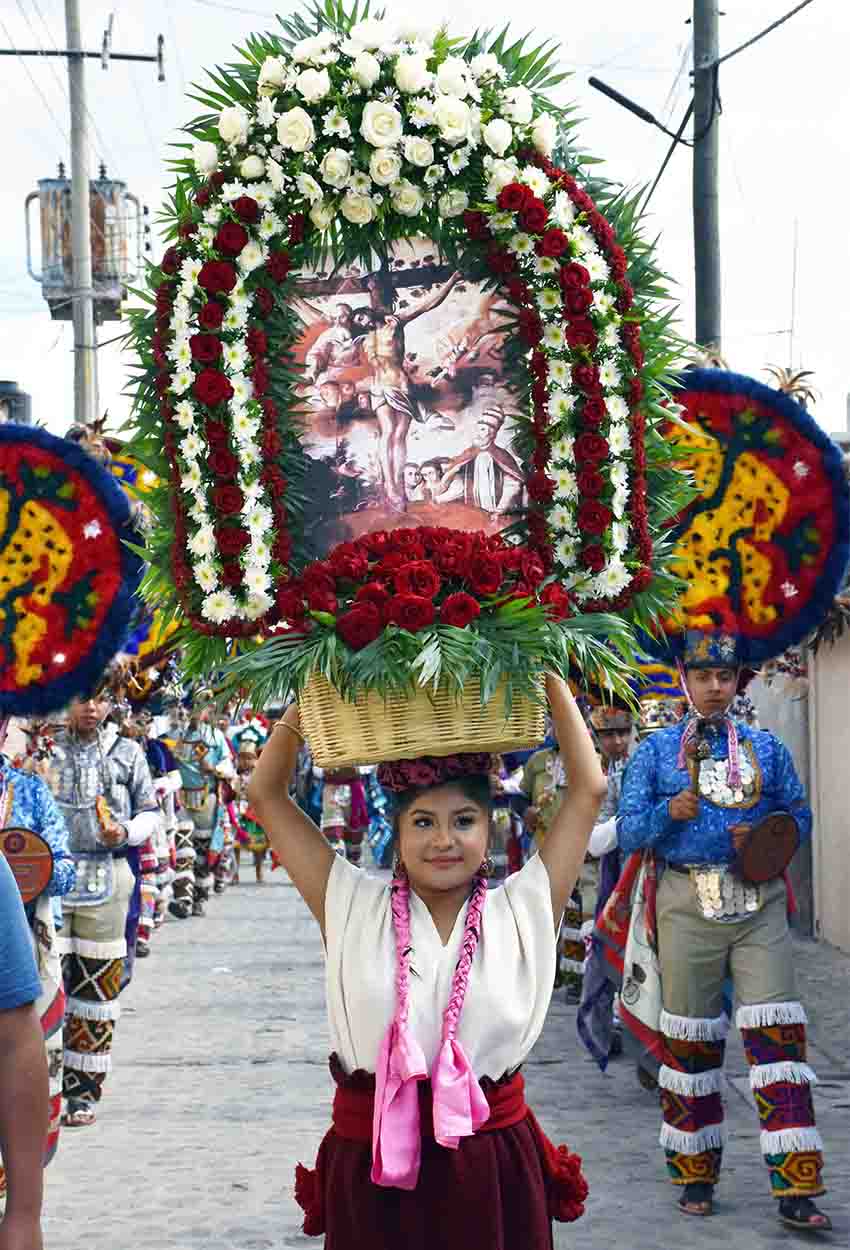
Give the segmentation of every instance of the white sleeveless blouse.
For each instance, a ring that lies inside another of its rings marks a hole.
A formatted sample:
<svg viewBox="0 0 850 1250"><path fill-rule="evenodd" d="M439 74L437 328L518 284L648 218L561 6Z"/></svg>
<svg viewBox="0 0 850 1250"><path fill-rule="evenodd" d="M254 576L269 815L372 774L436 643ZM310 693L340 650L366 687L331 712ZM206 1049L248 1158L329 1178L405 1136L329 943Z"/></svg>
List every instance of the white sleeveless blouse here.
<svg viewBox="0 0 850 1250"><path fill-rule="evenodd" d="M556 943L548 872L537 854L522 869L489 891L483 911L482 932L474 958L458 1032L476 1077L498 1078L520 1066L541 1034L553 988L556 966ZM336 857L329 877L325 911L327 999L331 1042L347 1073L360 1069L374 1073L381 1042L395 1011L395 940L390 905L390 885ZM441 1039L442 1019L461 945L466 909L462 908L445 948L427 908L411 890L410 1026L424 1053L429 1071L436 1059Z"/></svg>

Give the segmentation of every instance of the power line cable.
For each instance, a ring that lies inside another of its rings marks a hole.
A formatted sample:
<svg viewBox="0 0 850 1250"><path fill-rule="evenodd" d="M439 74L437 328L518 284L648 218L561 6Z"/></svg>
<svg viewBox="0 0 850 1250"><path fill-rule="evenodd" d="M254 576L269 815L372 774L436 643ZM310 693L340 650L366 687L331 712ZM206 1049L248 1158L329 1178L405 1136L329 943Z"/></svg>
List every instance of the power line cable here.
<svg viewBox="0 0 850 1250"><path fill-rule="evenodd" d="M792 17L812 3L814 0L803 0L798 5L755 35L718 59L717 65L722 64L756 43L786 22Z"/></svg>
<svg viewBox="0 0 850 1250"><path fill-rule="evenodd" d="M15 53L28 76L36 92L64 141L64 145L68 145L70 141L68 132L56 116L47 98L29 68L25 60L19 53ZM0 16L0 24L9 43L10 48L14 48L15 43L4 20Z"/></svg>

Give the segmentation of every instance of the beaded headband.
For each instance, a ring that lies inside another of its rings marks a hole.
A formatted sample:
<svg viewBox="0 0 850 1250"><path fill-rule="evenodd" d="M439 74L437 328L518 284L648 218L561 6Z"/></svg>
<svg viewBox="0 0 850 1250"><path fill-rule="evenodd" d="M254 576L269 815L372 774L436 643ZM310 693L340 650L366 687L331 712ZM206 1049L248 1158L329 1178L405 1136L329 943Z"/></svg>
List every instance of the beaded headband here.
<svg viewBox="0 0 850 1250"><path fill-rule="evenodd" d="M415 759L402 759L381 764L378 769L378 781L383 788L393 793L399 794L414 788L431 788L441 786L464 777L476 775L488 775L491 770L492 757L489 752L457 754L443 757L426 756Z"/></svg>

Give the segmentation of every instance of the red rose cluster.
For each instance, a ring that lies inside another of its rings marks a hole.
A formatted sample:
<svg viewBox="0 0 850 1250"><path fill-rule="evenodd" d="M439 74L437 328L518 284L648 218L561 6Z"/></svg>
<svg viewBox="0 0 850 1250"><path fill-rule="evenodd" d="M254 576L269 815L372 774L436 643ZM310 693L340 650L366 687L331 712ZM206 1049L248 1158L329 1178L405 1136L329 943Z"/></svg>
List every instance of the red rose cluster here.
<svg viewBox="0 0 850 1250"><path fill-rule="evenodd" d="M493 600L522 599L543 606L552 620L566 619L573 610L569 596L559 584L543 585L546 575L545 563L531 547L511 545L500 537L436 527L418 527L376 532L336 547L325 560L307 565L300 577L286 584L277 597L279 615L296 631L311 628L309 613L324 613L334 618L335 630L346 645L356 652L375 640L391 623L414 634L437 623L464 629L493 606Z"/></svg>

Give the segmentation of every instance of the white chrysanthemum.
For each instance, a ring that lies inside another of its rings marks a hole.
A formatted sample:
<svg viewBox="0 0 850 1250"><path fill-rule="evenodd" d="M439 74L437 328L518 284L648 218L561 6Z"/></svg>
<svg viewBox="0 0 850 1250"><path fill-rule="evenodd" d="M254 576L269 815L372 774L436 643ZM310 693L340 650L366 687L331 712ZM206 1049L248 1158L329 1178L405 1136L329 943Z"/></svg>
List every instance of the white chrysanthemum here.
<svg viewBox="0 0 850 1250"><path fill-rule="evenodd" d="M611 278L610 269L604 257L598 252L592 252L585 255L583 263L587 269L592 282L606 282Z"/></svg>
<svg viewBox="0 0 850 1250"><path fill-rule="evenodd" d="M624 489L615 491L611 501L611 509L615 517L619 520L624 517L628 500L628 491Z"/></svg>
<svg viewBox="0 0 850 1250"><path fill-rule="evenodd" d="M575 539L565 536L557 541L554 548L555 557L558 562L568 568L570 568L574 565L577 549L577 544Z"/></svg>
<svg viewBox="0 0 850 1250"><path fill-rule="evenodd" d="M192 257L188 257L182 261L179 271L180 278L193 284L195 284L203 264L202 260Z"/></svg>
<svg viewBox="0 0 850 1250"><path fill-rule="evenodd" d="M549 410L551 415L554 420L562 420L568 417L573 410L575 403L575 396L568 392L561 390L557 390L551 394L549 404Z"/></svg>
<svg viewBox="0 0 850 1250"><path fill-rule="evenodd" d="M249 592L255 594L264 594L270 589L271 583L271 579L267 570L263 569L260 565L251 564L246 568L244 578L244 585Z"/></svg>
<svg viewBox="0 0 850 1250"><path fill-rule="evenodd" d="M277 117L277 113L272 98L266 95L262 95L258 102L256 114L259 125L265 128L274 126Z"/></svg>
<svg viewBox="0 0 850 1250"><path fill-rule="evenodd" d="M273 599L267 594L249 594L246 600L244 607L245 616L250 620L258 620L268 612L273 605Z"/></svg>
<svg viewBox="0 0 850 1250"><path fill-rule="evenodd" d="M575 209L567 192L559 189L555 195L553 204L550 210L550 218L554 223L562 228L570 227L575 218Z"/></svg>
<svg viewBox="0 0 850 1250"><path fill-rule="evenodd" d="M608 316L614 308L615 300L613 296L604 290L594 291L592 307L595 312L602 316Z"/></svg>
<svg viewBox="0 0 850 1250"><path fill-rule="evenodd" d="M619 386L622 380L622 375L615 365L611 361L607 361L599 367L599 376L600 384L607 390L614 390Z"/></svg>
<svg viewBox="0 0 850 1250"><path fill-rule="evenodd" d="M302 173L296 177L296 185L299 192L312 204L316 203L324 197L324 193L322 188L316 180L310 174Z"/></svg>
<svg viewBox="0 0 850 1250"><path fill-rule="evenodd" d="M175 418L181 429L188 430L194 428L195 414L191 401L186 400L182 400L175 406Z"/></svg>
<svg viewBox="0 0 850 1250"><path fill-rule="evenodd" d="M543 338L543 345L550 350L560 350L564 348L565 344L565 334L564 327L560 324L556 325L549 325L544 329Z"/></svg>
<svg viewBox="0 0 850 1250"><path fill-rule="evenodd" d="M613 521L611 528L611 538L613 550L621 555L628 547L629 535L629 528L628 524L618 521Z"/></svg>
<svg viewBox="0 0 850 1250"><path fill-rule="evenodd" d="M534 267L536 273L542 276L549 276L558 272L560 268L559 262L551 257L539 256L535 258Z"/></svg>
<svg viewBox="0 0 850 1250"><path fill-rule="evenodd" d="M243 518L249 530L258 534L266 532L273 524L274 518L271 509L263 505L257 505L243 512Z"/></svg>
<svg viewBox="0 0 850 1250"><path fill-rule="evenodd" d="M190 388L194 380L194 373L189 369L179 369L172 380L170 389L176 394L180 395Z"/></svg>
<svg viewBox="0 0 850 1250"><path fill-rule="evenodd" d="M458 174L469 165L469 148L457 149L450 153L447 159L447 165L449 169L453 174Z"/></svg>
<svg viewBox="0 0 850 1250"><path fill-rule="evenodd" d="M508 241L507 245L510 251L519 256L525 256L531 254L534 249L534 241L531 235L522 232L517 232Z"/></svg>
<svg viewBox="0 0 850 1250"><path fill-rule="evenodd" d="M446 174L445 168L438 164L433 164L425 171L424 180L427 186L432 187L436 185L445 178Z"/></svg>
<svg viewBox="0 0 850 1250"><path fill-rule="evenodd" d="M184 458L188 460L194 459L202 455L205 449L205 444L198 434L193 431L187 434L185 438L181 440L179 445L180 451Z"/></svg>
<svg viewBox="0 0 850 1250"><path fill-rule="evenodd" d="M596 252L596 245L593 237L590 232L583 227L576 225L570 230L569 235L570 241L575 245L582 256Z"/></svg>
<svg viewBox="0 0 850 1250"><path fill-rule="evenodd" d="M408 117L409 123L419 130L434 123L435 107L434 101L423 95L413 100L409 110Z"/></svg>
<svg viewBox="0 0 850 1250"><path fill-rule="evenodd" d="M613 395L606 398L606 404L610 418L614 421L623 421L627 420L630 414L628 404L621 396Z"/></svg>
<svg viewBox="0 0 850 1250"><path fill-rule="evenodd" d="M559 468L553 472L552 477L556 484L556 493L558 498L570 499L576 496L577 492L577 485L575 476L572 471L567 468Z"/></svg>
<svg viewBox="0 0 850 1250"><path fill-rule="evenodd" d="M560 387L566 387L570 385L571 379L571 370L569 365L563 361L555 360L549 362L549 374L551 381Z"/></svg>
<svg viewBox="0 0 850 1250"><path fill-rule="evenodd" d="M238 259L238 265L241 272L249 273L263 265L268 257L268 248L250 239L240 253Z"/></svg>
<svg viewBox="0 0 850 1250"><path fill-rule="evenodd" d="M192 461L189 465L181 477L181 485L183 489L190 493L198 490L202 485L202 477L199 465L196 461Z"/></svg>
<svg viewBox="0 0 850 1250"><path fill-rule="evenodd" d="M238 373L245 369L248 359L248 354L244 342L236 341L225 344L223 348L222 357L225 364L232 370Z"/></svg>
<svg viewBox="0 0 850 1250"><path fill-rule="evenodd" d="M558 530L571 530L573 523L573 510L563 503L558 503L553 506L548 515L548 520L552 527Z"/></svg>
<svg viewBox="0 0 850 1250"><path fill-rule="evenodd" d="M216 549L215 533L212 525L203 525L190 537L187 544L190 552L201 559L205 559L213 555Z"/></svg>
<svg viewBox="0 0 850 1250"><path fill-rule="evenodd" d="M489 219L489 226L495 231L500 233L507 231L514 230L516 225L516 219L515 214L508 212L498 212L491 215Z"/></svg>
<svg viewBox="0 0 850 1250"><path fill-rule="evenodd" d="M254 446L250 444L245 444L241 450L241 457L243 465L246 469L254 467L261 462L258 449Z"/></svg>
<svg viewBox="0 0 850 1250"><path fill-rule="evenodd" d="M266 213L263 217L260 223L258 232L261 238L266 241L283 232L284 228L284 224L280 218L274 213Z"/></svg>
<svg viewBox="0 0 850 1250"><path fill-rule="evenodd" d="M215 591L219 584L219 580L217 571L214 565L211 561L205 560L198 564L194 569L194 579L203 592L209 593Z"/></svg>
<svg viewBox="0 0 850 1250"><path fill-rule="evenodd" d="M608 435L608 441L612 455L622 455L626 453L630 445L629 433L627 424L622 422L611 423Z"/></svg>
<svg viewBox="0 0 850 1250"><path fill-rule="evenodd" d="M619 343L619 323L616 321L606 325L600 336L600 343L603 347L611 349L618 347Z"/></svg>
<svg viewBox="0 0 850 1250"><path fill-rule="evenodd" d="M214 204L204 210L203 219L206 223L212 226L216 226L221 223L222 215L222 210L220 205Z"/></svg>
<svg viewBox="0 0 850 1250"><path fill-rule="evenodd" d="M243 442L256 438L260 429L260 422L244 410L232 417L231 426L235 437L238 441Z"/></svg>
<svg viewBox="0 0 850 1250"><path fill-rule="evenodd" d="M223 319L222 325L225 330L230 331L242 329L248 321L249 315L249 310L247 306L230 306L226 312Z"/></svg>
<svg viewBox="0 0 850 1250"><path fill-rule="evenodd" d="M322 128L325 135L330 137L347 138L351 137L351 130L350 123L338 107L334 107L324 114L322 121Z"/></svg>
<svg viewBox="0 0 850 1250"><path fill-rule="evenodd" d="M211 226L205 225L201 225L198 229L196 236L200 244L206 247L211 247L213 243L215 232Z"/></svg>
<svg viewBox="0 0 850 1250"><path fill-rule="evenodd" d="M561 293L557 288L547 287L543 287L539 292L537 296L537 303L541 311L547 312L551 312L559 310L562 303Z"/></svg>
<svg viewBox="0 0 850 1250"><path fill-rule="evenodd" d="M594 578L594 592L601 597L615 597L624 591L632 580L632 575L619 559L614 559Z"/></svg>
<svg viewBox="0 0 850 1250"><path fill-rule="evenodd" d="M213 623L221 623L231 618L237 614L238 606L234 597L229 590L219 590L205 596L202 606L202 615Z"/></svg>
<svg viewBox="0 0 850 1250"><path fill-rule="evenodd" d="M247 403L253 396L253 384L249 378L243 373L237 373L230 378L231 384L233 388L233 402L238 405Z"/></svg>
<svg viewBox="0 0 850 1250"><path fill-rule="evenodd" d="M188 509L188 516L199 526L209 525L211 520L200 482L193 497L193 502Z"/></svg>
<svg viewBox="0 0 850 1250"><path fill-rule="evenodd" d="M552 459L553 463L572 460L573 451L573 440L569 437L563 437L552 444Z"/></svg>
<svg viewBox="0 0 850 1250"><path fill-rule="evenodd" d="M363 171L357 170L351 176L349 183L350 189L357 195L368 195L372 186L372 181L370 175Z"/></svg>
<svg viewBox="0 0 850 1250"><path fill-rule="evenodd" d="M238 182L224 183L221 192L223 202L230 203L243 196L249 194L248 189L244 183Z"/></svg>
<svg viewBox="0 0 850 1250"><path fill-rule="evenodd" d="M252 542L246 553L246 565L267 568L271 560L271 548L266 540L256 534L252 536Z"/></svg>
<svg viewBox="0 0 850 1250"><path fill-rule="evenodd" d="M530 187L536 196L542 198L550 191L551 187L550 181L548 175L542 170L534 166L529 165L523 168L521 175L521 181L526 185Z"/></svg>
<svg viewBox="0 0 850 1250"><path fill-rule="evenodd" d="M611 466L610 473L610 481L617 491L627 489L628 483L628 468L626 464L620 461Z"/></svg>
<svg viewBox="0 0 850 1250"><path fill-rule="evenodd" d="M168 358L173 362L178 369L185 369L190 366L192 358L188 338L181 338L176 340L169 348L167 354Z"/></svg>

